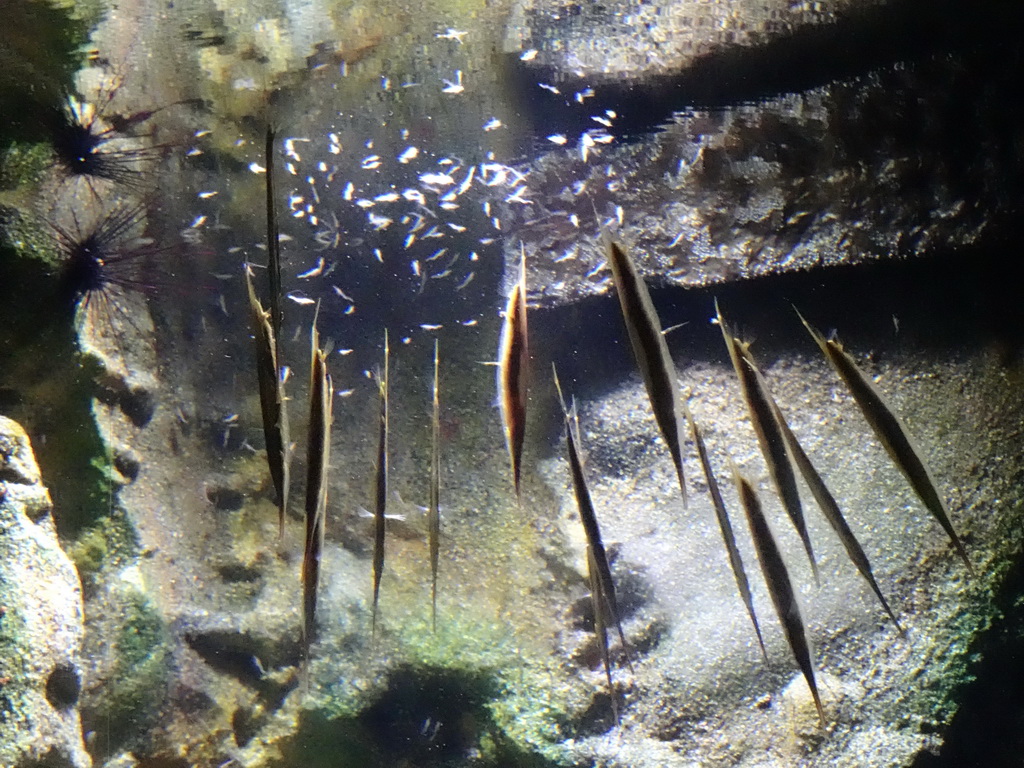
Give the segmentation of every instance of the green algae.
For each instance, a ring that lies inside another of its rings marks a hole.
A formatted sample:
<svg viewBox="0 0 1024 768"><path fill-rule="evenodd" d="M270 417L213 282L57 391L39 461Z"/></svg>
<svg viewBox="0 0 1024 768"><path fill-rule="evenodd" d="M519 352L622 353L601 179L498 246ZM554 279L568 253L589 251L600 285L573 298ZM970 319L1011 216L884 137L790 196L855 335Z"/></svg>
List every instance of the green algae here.
<svg viewBox="0 0 1024 768"><path fill-rule="evenodd" d="M4 150L0 151L0 190L14 190L20 187L34 186L39 183L45 173L52 167L53 157L51 148L45 143L33 143L21 141L14 141Z"/></svg>
<svg viewBox="0 0 1024 768"><path fill-rule="evenodd" d="M99 688L83 697L82 714L84 728L95 731L94 749L109 754L133 743L144 734L156 719L163 701L169 679L171 650L165 624L150 600L134 587L129 587L116 598L117 605L107 607L121 622L113 633L112 648L114 663Z"/></svg>
<svg viewBox="0 0 1024 768"><path fill-rule="evenodd" d="M324 686L326 695L315 709L305 711L290 749L319 754L349 753L376 765L458 765L471 756L478 766L559 766L571 764L563 743L572 720L570 682L555 658L511 631L508 624L469 608L439 622L437 632L431 632L429 618L402 621L388 641L393 662L371 683L342 679Z"/></svg>
<svg viewBox="0 0 1024 768"><path fill-rule="evenodd" d="M31 705L28 695L30 688L29 676L30 672L24 653L26 623L15 606L2 606L0 617L0 678L3 682L0 686L0 734L14 733L23 735L29 733L27 726ZM5 765L13 764L15 759L21 752L19 744L0 737L0 764ZM0 577L0 596L17 592Z"/></svg>
<svg viewBox="0 0 1024 768"><path fill-rule="evenodd" d="M79 574L86 598L94 595L101 585L106 574L115 569L127 566L138 550L138 542L134 531L123 515L105 515L80 532L67 548L67 553L74 563Z"/></svg>
<svg viewBox="0 0 1024 768"><path fill-rule="evenodd" d="M569 765L563 751L553 749L553 743L533 744L521 732L508 727L509 723L493 705L509 695L507 682L493 669L466 665L458 667L403 663L389 669L384 687L356 714L333 716L325 710L308 711L301 718L297 735L283 754L288 765L300 762L313 768L371 764L384 767L409 765L458 767L469 761L483 768L548 768Z"/></svg>

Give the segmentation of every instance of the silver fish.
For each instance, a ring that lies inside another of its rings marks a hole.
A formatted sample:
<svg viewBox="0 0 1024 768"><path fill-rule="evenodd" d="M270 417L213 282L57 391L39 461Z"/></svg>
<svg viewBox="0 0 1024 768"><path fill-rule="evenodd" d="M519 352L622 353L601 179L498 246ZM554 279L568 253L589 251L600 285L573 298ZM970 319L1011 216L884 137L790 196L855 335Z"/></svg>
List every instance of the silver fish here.
<svg viewBox="0 0 1024 768"><path fill-rule="evenodd" d="M683 412L675 368L655 309L646 286L633 261L618 244L613 241L606 230L602 234L624 321L638 367L642 375L656 421L671 455L685 507L687 496L683 468L682 445L683 435L682 422Z"/></svg>
<svg viewBox="0 0 1024 768"><path fill-rule="evenodd" d="M770 402L777 421L787 442L793 459L823 514L839 538L850 559L867 582L900 633L904 635L904 630L887 602L874 577L869 560L846 521L834 497L815 468L786 421L773 397Z"/></svg>
<svg viewBox="0 0 1024 768"><path fill-rule="evenodd" d="M875 385L860 369L838 341L825 338L817 331L797 312L801 320L830 363L845 383L875 434L893 461L903 474L915 492L949 537L970 574L974 572L966 551L952 524L944 501L938 491L934 479L912 437Z"/></svg>
<svg viewBox="0 0 1024 768"><path fill-rule="evenodd" d="M825 724L825 716L815 680L813 660L804 625L785 563L763 512L756 492L748 480L739 473L738 469L733 466L734 481L746 514L751 534L769 593L793 654L809 686L821 723Z"/></svg>
<svg viewBox="0 0 1024 768"><path fill-rule="evenodd" d="M304 554L302 564L303 604L303 629L302 642L303 658L308 659L309 649L315 634L316 609L327 500L327 471L329 460L333 399L333 386L327 363L327 351L319 347L319 336L314 322L311 338L310 411L308 441L305 517L306 524Z"/></svg>
<svg viewBox="0 0 1024 768"><path fill-rule="evenodd" d="M432 581L431 597L432 601L432 629L436 632L437 598L437 588L439 557L440 523L440 440L441 436L440 423L439 388L439 350L437 338L435 339L434 352L434 370L432 394L432 432L430 478L428 512L428 534Z"/></svg>
<svg viewBox="0 0 1024 768"><path fill-rule="evenodd" d="M251 267L247 263L245 271L251 322L256 346L256 366L267 458L279 513L279 537L283 537L290 482L290 457L289 427L285 403L284 382L279 369L276 337L271 324L271 315L261 306L253 287Z"/></svg>
<svg viewBox="0 0 1024 768"><path fill-rule="evenodd" d="M742 343L732 334L716 303L717 318L746 402L756 436L769 472L780 498L802 542L810 562L815 582L820 582L809 534L807 530L792 464L788 454L786 442L770 406L770 394L760 374L751 361L748 343Z"/></svg>
<svg viewBox="0 0 1024 768"><path fill-rule="evenodd" d="M591 572L596 579L599 590L592 589L595 616L604 611L610 623L615 623L631 672L632 664L628 657L628 647L621 622L614 584L606 551L602 541L599 525L588 488L578 448L578 422L574 405L567 410L557 375L553 365L554 381L565 419L567 452L578 510L588 543L588 556L592 562ZM603 641L607 655L606 637Z"/></svg>
<svg viewBox="0 0 1024 768"><path fill-rule="evenodd" d="M379 396L379 434L375 476L375 502L374 506L375 528L373 565L372 637L376 636L380 584L385 560L386 513L387 501L389 416L388 409L388 388L389 354L388 334L385 329L383 371L378 378Z"/></svg>
<svg viewBox="0 0 1024 768"><path fill-rule="evenodd" d="M499 403L507 448L509 453L513 484L517 499L521 498L520 492L521 462L525 435L529 360L527 324L525 252L524 248L521 255L520 276L509 297L499 342L497 380Z"/></svg>
<svg viewBox="0 0 1024 768"><path fill-rule="evenodd" d="M758 621L756 615L748 580L740 553L737 547L734 532L716 479L714 475L701 430L690 414L689 420L692 436L695 443L716 514L738 590L751 620L763 655L767 660L767 655Z"/></svg>

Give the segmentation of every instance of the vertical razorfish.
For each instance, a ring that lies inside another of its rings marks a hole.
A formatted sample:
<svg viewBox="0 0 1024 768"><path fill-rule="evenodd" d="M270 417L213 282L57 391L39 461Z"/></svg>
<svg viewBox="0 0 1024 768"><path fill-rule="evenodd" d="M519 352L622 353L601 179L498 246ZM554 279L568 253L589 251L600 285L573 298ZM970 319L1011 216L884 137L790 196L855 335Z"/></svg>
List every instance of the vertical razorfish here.
<svg viewBox="0 0 1024 768"><path fill-rule="evenodd" d="M436 632L437 594L439 555L440 521L440 417L439 394L439 351L437 338L435 339L434 352L434 369L432 395L432 430L428 520L428 535L432 582L431 594L432 606L432 629Z"/></svg>
<svg viewBox="0 0 1024 768"><path fill-rule="evenodd" d="M912 437L875 385L860 369L838 341L825 338L797 312L801 320L830 363L844 381L872 429L892 460L904 475L915 492L949 537L968 570L973 576L973 570L966 551L951 522L945 503L937 489L934 479Z"/></svg>
<svg viewBox="0 0 1024 768"><path fill-rule="evenodd" d="M770 475L781 500L802 542L810 562L815 582L819 581L817 567L799 496L794 470L789 456L785 439L772 411L767 387L751 360L748 343L742 343L732 334L716 302L717 321L720 327L746 403L753 427Z"/></svg>
<svg viewBox="0 0 1024 768"><path fill-rule="evenodd" d="M608 640L608 625L610 608L602 588L599 568L596 563L593 548L588 544L586 549L588 568L588 580L591 591L595 627L607 684L616 724L620 722L617 702L614 691L611 670L611 659Z"/></svg>
<svg viewBox="0 0 1024 768"><path fill-rule="evenodd" d="M602 601L607 605L608 617L616 626L627 662L632 672L632 665L629 660L628 647L622 626L616 595L609 562L587 484L578 447L578 425L574 404L571 410L567 409L556 371L553 364L554 381L565 419L567 452L578 510L588 543L588 555L592 562L591 571L600 589L600 594L591 589L596 616Z"/></svg>
<svg viewBox="0 0 1024 768"><path fill-rule="evenodd" d="M505 438L509 454L514 488L518 501L520 497L521 462L525 433L529 359L527 325L525 249L521 244L520 276L509 296L499 343L497 366L497 383L499 403Z"/></svg>
<svg viewBox="0 0 1024 768"><path fill-rule="evenodd" d="M756 493L749 481L739 473L738 469L733 466L734 481L747 517L748 523L766 584L777 614L795 658L809 686L821 723L825 723L824 712L815 680L812 654L795 594L784 560L765 517Z"/></svg>
<svg viewBox="0 0 1024 768"><path fill-rule="evenodd" d="M309 418L305 517L306 525L304 555L302 565L303 601L303 630L302 645L304 657L308 657L309 648L314 636L321 553L323 548L327 495L327 469L329 465L330 433L332 419L333 387L327 364L327 352L319 347L319 337L314 321L311 337L310 413Z"/></svg>
<svg viewBox="0 0 1024 768"><path fill-rule="evenodd" d="M374 490L375 498L374 508L375 530L373 560L372 637L376 635L380 583L383 572L385 556L386 513L388 474L388 433L389 429L388 398L389 348L387 331L385 329L384 344L384 360L383 369L378 377L379 399L379 428Z"/></svg>
<svg viewBox="0 0 1024 768"><path fill-rule="evenodd" d="M771 397L770 402L777 421L787 442L794 461L816 501L824 516L839 538L851 561L866 581L901 634L904 630L887 602L874 577L869 560L846 521L834 497L815 468L786 421L776 402Z"/></svg>
<svg viewBox="0 0 1024 768"><path fill-rule="evenodd" d="M279 516L279 537L283 537L290 482L290 455L287 413L285 405L284 384L278 363L276 336L271 324L271 316L261 305L253 288L251 267L246 263L245 271L251 320L256 346L256 365L262 417L268 464L275 493Z"/></svg>
<svg viewBox="0 0 1024 768"><path fill-rule="evenodd" d="M740 553L737 547L734 532L716 479L713 472L701 430L691 415L689 419L692 435L704 473L725 545L730 563L738 589L754 628L763 655L767 660L767 654L756 615L748 580Z"/></svg>
<svg viewBox="0 0 1024 768"><path fill-rule="evenodd" d="M675 369L657 314L647 288L633 261L618 244L613 241L607 231L602 231L603 238L624 321L637 364L645 384L656 422L669 450L677 475L684 504L687 500L683 469L682 443L683 439L682 419L683 413Z"/></svg>
<svg viewBox="0 0 1024 768"><path fill-rule="evenodd" d="M270 309L271 323L275 336L275 344L279 345L282 325L280 243L275 203L273 149L275 140L275 133L268 123L265 140L265 154L266 182L265 186L268 263L268 274L270 286ZM279 346L275 346L275 350L279 357Z"/></svg>

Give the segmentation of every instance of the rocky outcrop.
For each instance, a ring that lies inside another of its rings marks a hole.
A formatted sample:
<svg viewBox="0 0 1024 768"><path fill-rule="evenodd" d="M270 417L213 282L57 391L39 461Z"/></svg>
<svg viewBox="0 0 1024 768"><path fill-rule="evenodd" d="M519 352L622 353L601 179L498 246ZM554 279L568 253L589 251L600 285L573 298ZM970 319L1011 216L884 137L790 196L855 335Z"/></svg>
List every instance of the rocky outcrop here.
<svg viewBox="0 0 1024 768"><path fill-rule="evenodd" d="M50 496L43 484L26 432L15 422L0 415L0 764L14 768L88 768L92 763L84 748L78 709L81 686L81 647L83 628L83 608L79 575L59 544L51 512Z"/></svg>
<svg viewBox="0 0 1024 768"><path fill-rule="evenodd" d="M599 224L612 229L636 254L642 272L658 284L689 287L880 259L933 256L959 249L985 247L1012 234L1020 204L1020 122L1007 116L1024 88L1016 42L1024 22L1019 13L990 7L976 17L953 1L943 3L911 45L892 40L883 18L900 28L913 3L903 2L802 32L779 30L758 46L723 45L676 63L670 74L632 66L616 80L562 62L539 66L545 50L518 67L540 142L553 149L529 163L524 223L505 244L506 263L517 268L522 240L541 302L552 305L607 292L611 280L596 233ZM659 55L654 30L632 25L630 44L611 13L593 20L589 40L653 60Z"/></svg>

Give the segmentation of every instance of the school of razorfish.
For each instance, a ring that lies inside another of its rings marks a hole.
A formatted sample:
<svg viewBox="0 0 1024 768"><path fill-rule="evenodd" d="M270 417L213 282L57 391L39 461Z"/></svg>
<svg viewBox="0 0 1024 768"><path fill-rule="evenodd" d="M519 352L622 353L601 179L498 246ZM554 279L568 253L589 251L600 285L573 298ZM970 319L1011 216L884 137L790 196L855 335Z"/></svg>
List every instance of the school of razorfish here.
<svg viewBox="0 0 1024 768"><path fill-rule="evenodd" d="M695 445L741 600L749 615L762 653L767 657L746 571L701 430L687 405L655 306L632 258L605 228L602 239L630 346L648 395L653 417L674 464L683 507L688 503L683 463L686 428ZM720 308L716 307L718 323L772 483L801 541L817 583L818 572L796 481L798 472L849 557L899 631L904 631L875 579L867 557L845 519L836 500L789 427L751 353L750 346L734 335ZM278 361L280 326L280 259L274 207L273 132L268 129L266 145L267 239L270 311L264 309L253 289L251 265L245 264L269 468L283 530L288 494L290 452L283 370ZM326 351L320 344L314 315L311 337L305 540L301 571L303 600L302 659L307 663L316 634L316 610L326 511L333 389ZM804 326L845 385L880 443L929 512L947 534L970 573L972 568L934 479L912 437L874 383L835 339L824 337L801 316ZM619 716L608 630L615 629L628 667L633 670L609 560L587 484L575 403L566 400L556 371L552 372L564 420L566 455L580 519L585 535L588 581L599 648L616 721ZM496 385L513 492L519 500L530 370L526 252L521 250L518 278L509 293L498 344ZM809 688L822 726L828 720L816 684L814 659L790 574L753 484L730 460L731 471L766 588L796 663ZM379 421L374 484L371 635L375 638L387 536L389 346L385 330L383 362L377 372ZM428 520L428 545L432 577L432 625L435 629L440 541L440 471L441 441L438 376L440 350L435 340Z"/></svg>
<svg viewBox="0 0 1024 768"><path fill-rule="evenodd" d="M317 305L311 324L304 517L305 533L300 575L302 599L300 656L306 668L317 637L317 603L328 498L332 412L335 393L329 362L331 349L322 345L319 332L320 302L283 287L277 200L277 157L283 156L285 172L297 177L302 138L279 138L267 128L262 162L249 167L265 179L267 265L243 263L268 468L283 538L289 508L293 444L285 390L289 371L281 359L282 301ZM348 180L337 198L364 217L367 230L379 233L402 227L400 240L387 243L411 255L408 285L418 297L436 280L455 281L454 293L467 289L476 274L477 252L437 244L441 240L480 232L480 214L493 232L476 241L481 246L493 245L504 225L487 197L464 219L434 220L426 202L452 215L460 211L459 197L475 186L497 191L504 207L530 205L524 173L489 156L484 162L467 166L454 157L428 158L431 167L413 166L428 155L411 145L396 160L410 175L410 185L371 195ZM632 257L611 235L623 212L599 223L605 260L638 371L645 387L655 423L673 463L682 507L687 507L687 485L683 470L687 434L694 445L739 594L765 658L767 654L740 548L700 427L691 413L651 297ZM876 580L869 561L835 499L787 423L746 343L736 336L716 304L718 324L771 481L808 557L815 582L819 576L796 479L799 474L852 562L898 630L904 631ZM624 658L630 672L633 662L623 627L612 569L588 486L575 401L564 393L556 371L552 371L565 429L566 460L583 530L595 632L616 722L620 713L613 680L613 659ZM810 336L850 392L872 431L929 513L944 530L969 572L973 570L937 485L912 437L872 380L834 338L826 338L799 315ZM517 277L508 293L494 364L500 416L508 455L511 491L520 502L530 374L527 253L521 245ZM816 684L814 658L787 566L753 485L729 460L730 470L768 593L796 663L809 688L821 724L828 720ZM378 390L378 424L374 471L371 637L378 635L381 586L386 560L388 501L390 339L385 329L382 362L373 374ZM440 346L435 339L427 522L431 583L431 623L436 630L441 541ZM315 240L323 251L336 251L352 228L318 212L319 186L333 183L338 169L321 161L307 178L308 196L290 193L287 213L315 228ZM102 299L104 283L117 283L116 261L108 252L105 264L96 254L86 254L97 276L80 282L74 300ZM580 135L579 148L583 161L611 136L593 129ZM349 287L330 282L326 297L341 301L346 315L357 309ZM327 280L336 266L318 255L316 264L295 278ZM397 220L378 212L401 201L414 206ZM372 153L361 162L362 170L375 171L383 160ZM444 92L457 95L464 86L459 71ZM86 155L103 161L105 137ZM340 139L329 133L330 153L341 152ZM621 649L613 655L609 645L610 632L616 633ZM138 215L133 207L124 214L133 226ZM199 216L188 231L197 232L205 217ZM565 136L550 136L552 144L565 145ZM597 121L610 128L614 113ZM256 286L258 274L266 274L266 286ZM382 265L385 255L376 247L373 254ZM438 330L440 324L420 324L424 330ZM501 127L496 117L483 130Z"/></svg>

